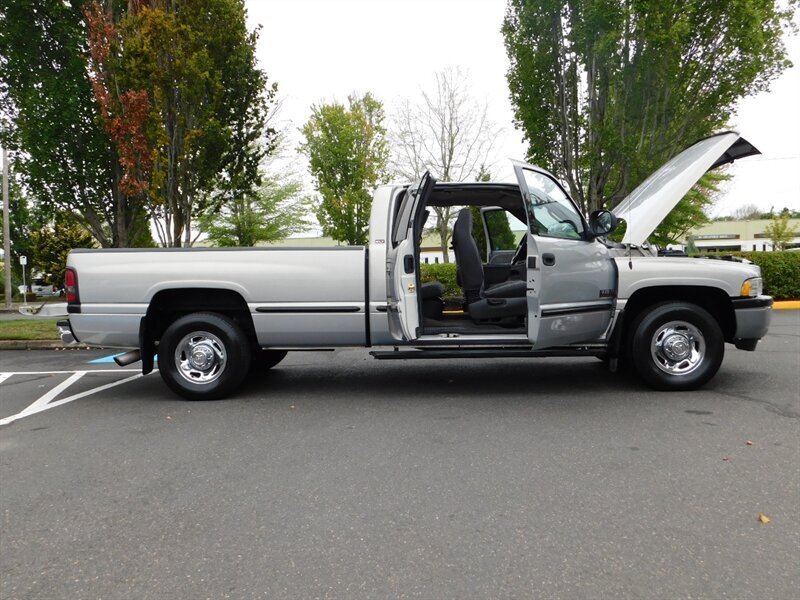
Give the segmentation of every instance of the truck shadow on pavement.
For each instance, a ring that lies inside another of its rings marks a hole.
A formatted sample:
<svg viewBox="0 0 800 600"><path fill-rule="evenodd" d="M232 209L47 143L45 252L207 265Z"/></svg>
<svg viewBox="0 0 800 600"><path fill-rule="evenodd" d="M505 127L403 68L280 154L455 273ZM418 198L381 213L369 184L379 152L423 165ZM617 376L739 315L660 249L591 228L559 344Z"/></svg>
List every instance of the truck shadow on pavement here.
<svg viewBox="0 0 800 600"><path fill-rule="evenodd" d="M553 361L541 358L534 364L515 359L487 361L480 364L466 361L442 360L397 361L378 363L364 362L340 364L335 360L302 364L289 359L271 370L252 373L236 397L257 395L266 398L308 396L345 396L349 398L401 397L406 400L415 398L426 401L438 397L489 398L512 397L533 399L537 397L566 398L589 395L594 398L606 396L612 398L624 393L661 394L645 387L633 374L626 372L611 373L599 360L582 358Z"/></svg>
<svg viewBox="0 0 800 600"><path fill-rule="evenodd" d="M521 359L497 359L478 362L459 360L375 361L368 354L345 350L327 354L294 352L272 370L253 371L240 390L222 401L187 402L171 392L155 373L107 390L98 390L72 404L101 416L113 413L152 415L162 411L186 410L201 415L233 410L231 414L261 418L275 410L314 407L329 415L342 411L349 414L353 411L377 412L396 411L399 407L446 408L446 413L459 406L478 411L494 411L499 408L554 411L586 411L612 409L637 410L671 404L683 408L702 408L698 415L711 414L719 404L751 404L783 418L800 419L800 407L760 391L768 388L770 374L753 369L725 368L702 389L690 392L660 392L649 389L628 370L612 373L598 360L589 358L543 359L528 361ZM9 381L4 382L4 393L20 396L18 406L7 403L2 418L21 410L67 376L17 378L18 386L8 387ZM119 379L107 374L102 380L94 381L87 377L78 385L56 396L53 404L58 405L63 397L105 381L115 382ZM120 372L120 376L130 376L131 371Z"/></svg>

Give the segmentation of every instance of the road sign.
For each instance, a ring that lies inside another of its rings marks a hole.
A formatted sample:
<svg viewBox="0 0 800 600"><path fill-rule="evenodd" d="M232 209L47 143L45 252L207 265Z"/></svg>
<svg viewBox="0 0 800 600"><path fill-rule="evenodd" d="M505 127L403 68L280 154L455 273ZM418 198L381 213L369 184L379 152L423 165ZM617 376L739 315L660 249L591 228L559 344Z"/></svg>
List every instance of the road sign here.
<svg viewBox="0 0 800 600"><path fill-rule="evenodd" d="M19 257L19 261L21 266L25 266L27 263L27 256L22 255Z"/></svg>

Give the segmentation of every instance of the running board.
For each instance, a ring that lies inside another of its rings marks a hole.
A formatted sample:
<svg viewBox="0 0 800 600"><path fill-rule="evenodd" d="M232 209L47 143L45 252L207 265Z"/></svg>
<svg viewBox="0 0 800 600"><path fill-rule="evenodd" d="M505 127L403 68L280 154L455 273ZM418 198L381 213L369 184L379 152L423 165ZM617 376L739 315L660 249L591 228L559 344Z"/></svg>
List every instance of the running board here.
<svg viewBox="0 0 800 600"><path fill-rule="evenodd" d="M443 349L425 349L373 351L369 353L378 360L409 359L441 359L464 358L520 358L543 357L563 357L606 356L607 349L605 345L584 345L582 346L572 346L554 347L541 350L523 349L512 347Z"/></svg>

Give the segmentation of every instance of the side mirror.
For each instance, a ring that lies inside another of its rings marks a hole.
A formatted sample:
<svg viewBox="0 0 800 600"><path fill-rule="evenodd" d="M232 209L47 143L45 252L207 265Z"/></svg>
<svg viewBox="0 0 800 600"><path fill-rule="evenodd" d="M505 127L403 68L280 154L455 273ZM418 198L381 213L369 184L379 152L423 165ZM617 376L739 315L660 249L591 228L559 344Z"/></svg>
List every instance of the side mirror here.
<svg viewBox="0 0 800 600"><path fill-rule="evenodd" d="M618 219L614 214L606 210L600 210L590 213L589 222L591 232L594 237L600 237L607 236L615 230L618 224Z"/></svg>

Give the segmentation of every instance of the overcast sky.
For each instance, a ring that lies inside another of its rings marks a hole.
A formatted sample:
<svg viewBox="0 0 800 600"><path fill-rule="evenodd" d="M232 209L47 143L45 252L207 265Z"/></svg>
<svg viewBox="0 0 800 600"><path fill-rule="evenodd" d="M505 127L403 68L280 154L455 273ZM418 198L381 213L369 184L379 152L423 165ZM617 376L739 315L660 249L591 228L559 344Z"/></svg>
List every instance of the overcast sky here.
<svg viewBox="0 0 800 600"><path fill-rule="evenodd" d="M495 179L514 179L507 158L524 158L525 151L520 132L514 129L505 74L509 65L500 31L506 0L403 0L247 0L249 27L262 26L257 53L259 63L272 81L277 81L283 103L280 117L291 131L289 154L295 153L299 137L297 130L310 115L310 105L334 99L344 101L350 92L372 92L390 111L399 97L419 98L420 90L431 86L434 73L448 67L458 67L468 72L473 96L488 103L491 119L505 128L497 143ZM734 178L714 208L714 216L727 214L744 204L753 203L765 210L787 206L800 210L800 41L797 36L787 39L790 57L796 65L772 84L770 91L744 100L733 124L764 156L745 159L733 165ZM297 169L306 171L305 161L298 157Z"/></svg>

